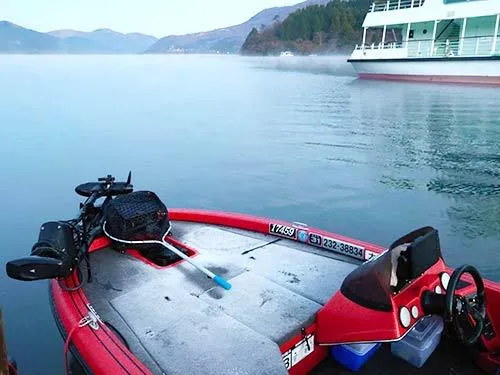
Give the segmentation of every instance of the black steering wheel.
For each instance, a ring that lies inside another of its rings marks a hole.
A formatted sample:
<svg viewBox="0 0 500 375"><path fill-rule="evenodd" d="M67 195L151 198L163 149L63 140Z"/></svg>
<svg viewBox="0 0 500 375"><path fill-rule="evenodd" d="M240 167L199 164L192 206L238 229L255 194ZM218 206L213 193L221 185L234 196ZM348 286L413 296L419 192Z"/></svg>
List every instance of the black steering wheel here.
<svg viewBox="0 0 500 375"><path fill-rule="evenodd" d="M454 271L449 281L446 294L445 310L444 315L445 320L451 324L454 329L458 339L461 343L468 346L476 343L480 337L484 326L486 315L486 304L484 283L478 270L474 267L470 265L464 265ZM476 295L471 301L466 297L455 295L456 290L461 276L466 273L470 274L474 281L477 290ZM473 326L471 324L470 320L472 320Z"/></svg>

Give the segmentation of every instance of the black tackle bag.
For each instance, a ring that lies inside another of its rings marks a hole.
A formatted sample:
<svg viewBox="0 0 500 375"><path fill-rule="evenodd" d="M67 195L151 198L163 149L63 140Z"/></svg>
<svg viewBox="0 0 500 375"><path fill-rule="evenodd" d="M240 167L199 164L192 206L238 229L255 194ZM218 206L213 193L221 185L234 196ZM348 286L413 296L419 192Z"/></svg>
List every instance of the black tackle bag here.
<svg viewBox="0 0 500 375"><path fill-rule="evenodd" d="M155 193L148 191L138 191L123 195L118 196L104 206L104 224L106 232L111 236L117 239L128 241L160 240L170 231L171 225L169 219L167 207L165 205ZM123 253L127 249L137 249L143 256L157 264L163 266L170 264L180 259L177 255L169 251L159 244L127 244L112 240L112 248Z"/></svg>

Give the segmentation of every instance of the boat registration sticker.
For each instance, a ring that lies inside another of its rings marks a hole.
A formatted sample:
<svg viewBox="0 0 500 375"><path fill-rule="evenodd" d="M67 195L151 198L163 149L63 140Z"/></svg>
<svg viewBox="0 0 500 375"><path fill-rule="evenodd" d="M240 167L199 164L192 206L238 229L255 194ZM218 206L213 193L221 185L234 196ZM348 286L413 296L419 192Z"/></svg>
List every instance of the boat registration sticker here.
<svg viewBox="0 0 500 375"><path fill-rule="evenodd" d="M309 233L309 243L312 245L320 247L322 246L322 236L318 234L314 233Z"/></svg>
<svg viewBox="0 0 500 375"><path fill-rule="evenodd" d="M273 223L269 223L269 233L275 235L295 240L297 239L297 228L280 224Z"/></svg>
<svg viewBox="0 0 500 375"><path fill-rule="evenodd" d="M365 260L371 260L379 255L380 254L372 251L366 250L365 251Z"/></svg>
<svg viewBox="0 0 500 375"><path fill-rule="evenodd" d="M314 351L314 335L310 334L300 341L292 348L282 354L283 361L287 370L294 366Z"/></svg>
<svg viewBox="0 0 500 375"><path fill-rule="evenodd" d="M365 251L364 247L359 246L354 244L336 239L323 236L322 239L321 247L328 250L339 253L344 254L358 259L365 260L364 251Z"/></svg>

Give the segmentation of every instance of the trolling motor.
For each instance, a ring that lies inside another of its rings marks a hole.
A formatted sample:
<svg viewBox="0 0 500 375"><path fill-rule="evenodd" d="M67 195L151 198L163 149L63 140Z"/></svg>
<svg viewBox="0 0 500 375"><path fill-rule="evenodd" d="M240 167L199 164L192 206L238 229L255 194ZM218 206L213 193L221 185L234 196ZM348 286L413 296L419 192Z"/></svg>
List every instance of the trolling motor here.
<svg viewBox="0 0 500 375"><path fill-rule="evenodd" d="M101 207L94 205L98 198L106 197L103 206L115 196L131 193L133 189L131 182L131 173L130 171L126 182L115 182L115 178L110 175L98 179L98 182L90 182L79 185L75 188L76 193L87 198L85 202L80 204L80 211L78 216L74 219L66 221L54 221L46 222L41 226L38 241L33 245L30 256L9 261L6 265L6 272L10 278L25 281L30 281L55 278L59 279L68 277L78 265L82 259L86 259L88 265L88 249L95 229L99 227L101 219ZM90 280L90 268L88 267L88 277Z"/></svg>

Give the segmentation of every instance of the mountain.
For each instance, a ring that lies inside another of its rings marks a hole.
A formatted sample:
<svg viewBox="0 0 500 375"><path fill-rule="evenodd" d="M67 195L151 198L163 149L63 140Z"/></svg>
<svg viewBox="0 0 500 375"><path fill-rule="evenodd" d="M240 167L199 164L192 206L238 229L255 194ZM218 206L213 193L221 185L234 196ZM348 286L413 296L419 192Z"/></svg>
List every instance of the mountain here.
<svg viewBox="0 0 500 375"><path fill-rule="evenodd" d="M49 32L48 34L68 42L70 48L75 44L80 45L87 41L87 47L92 46L97 52L120 53L141 53L153 45L158 39L152 36L138 33L123 34L109 29L100 29L90 32L84 32L72 30L57 30Z"/></svg>
<svg viewBox="0 0 500 375"><path fill-rule="evenodd" d="M58 38L63 38L80 37L84 37L89 33L68 29L64 29L62 30L56 30L48 32L47 34L51 35Z"/></svg>
<svg viewBox="0 0 500 375"><path fill-rule="evenodd" d="M0 21L0 53L56 53L59 49L59 41L56 37L21 27L6 21Z"/></svg>
<svg viewBox="0 0 500 375"><path fill-rule="evenodd" d="M284 21L274 22L271 26L259 31L255 28L249 33L241 49L241 54L254 55L275 55L286 50L305 55L318 54L345 53L352 50L353 46L361 40L362 34L362 24L371 0L332 0L325 5L312 5L298 10L290 14Z"/></svg>
<svg viewBox="0 0 500 375"><path fill-rule="evenodd" d="M63 30L55 30L48 33L42 33L24 28L5 21L0 21L0 53L97 53L164 53L180 52L189 53L211 53L215 52L228 53L238 53L247 36L253 29L262 30L276 22L285 20L289 14L311 5L328 3L329 0L308 0L292 6L276 7L263 10L242 24L205 32L183 35L173 35L158 39L152 36L136 33L122 34L109 29L100 29L90 32L85 32L67 29Z"/></svg>
<svg viewBox="0 0 500 375"><path fill-rule="evenodd" d="M297 10L305 7L309 5L320 4L325 4L330 0L310 0L291 6L277 7L265 9L254 16L244 23L230 27L222 28L206 32L202 32L184 35L172 35L160 39L147 50L146 53L170 53L174 52L195 53L221 52L222 53L237 53L240 49L250 31L254 28L262 29L271 24L277 20L284 20L288 15Z"/></svg>
<svg viewBox="0 0 500 375"><path fill-rule="evenodd" d="M154 36L137 33L122 34L108 29L99 29L92 32L84 32L72 30L58 30L47 33L42 33L22 27L6 21L0 21L0 53L30 53L37 54L50 53L69 54L94 53L142 53L158 40Z"/></svg>

